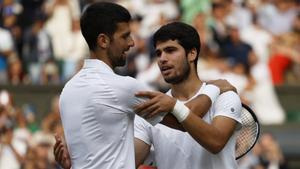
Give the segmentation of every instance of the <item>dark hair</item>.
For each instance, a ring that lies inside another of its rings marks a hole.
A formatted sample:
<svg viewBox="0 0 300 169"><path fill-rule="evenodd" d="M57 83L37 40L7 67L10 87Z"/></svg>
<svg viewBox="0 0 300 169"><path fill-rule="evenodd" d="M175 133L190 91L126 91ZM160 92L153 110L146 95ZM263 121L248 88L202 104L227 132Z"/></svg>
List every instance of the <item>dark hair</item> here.
<svg viewBox="0 0 300 169"><path fill-rule="evenodd" d="M153 37L153 43L155 48L158 41L163 42L170 40L177 40L180 45L185 49L186 54L190 52L194 47L197 51L197 57L195 60L195 64L196 66L198 56L199 56L201 46L200 39L198 33L195 28L187 24L180 22L174 22L165 25L160 28L160 29L156 31Z"/></svg>
<svg viewBox="0 0 300 169"><path fill-rule="evenodd" d="M84 37L89 46L90 50L94 50L96 47L97 38L100 33L106 34L107 35L108 35L111 39L117 28L117 24L123 22L128 22L131 20L131 16L127 9L117 4L106 2L98 2L90 5L85 9L81 17L80 22L81 30Z"/></svg>

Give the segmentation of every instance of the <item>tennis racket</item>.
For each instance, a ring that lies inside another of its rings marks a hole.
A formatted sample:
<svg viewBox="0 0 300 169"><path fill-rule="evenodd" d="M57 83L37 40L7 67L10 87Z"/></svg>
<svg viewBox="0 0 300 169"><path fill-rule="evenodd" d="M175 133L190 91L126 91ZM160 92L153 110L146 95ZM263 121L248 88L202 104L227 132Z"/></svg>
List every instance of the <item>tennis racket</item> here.
<svg viewBox="0 0 300 169"><path fill-rule="evenodd" d="M236 148L235 152L236 160L242 157L246 154L253 148L257 141L260 133L260 125L254 112L250 107L245 104L242 104L241 120L242 126L237 137L236 144Z"/></svg>

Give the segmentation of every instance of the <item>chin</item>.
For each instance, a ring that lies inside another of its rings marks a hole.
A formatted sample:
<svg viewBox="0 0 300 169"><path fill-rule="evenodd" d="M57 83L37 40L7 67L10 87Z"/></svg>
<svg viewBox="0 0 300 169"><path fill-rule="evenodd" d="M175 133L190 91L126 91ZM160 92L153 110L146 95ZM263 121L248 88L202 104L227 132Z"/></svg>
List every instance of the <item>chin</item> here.
<svg viewBox="0 0 300 169"><path fill-rule="evenodd" d="M185 79L181 77L171 77L169 78L164 78L165 81L170 84L176 84L180 83Z"/></svg>
<svg viewBox="0 0 300 169"><path fill-rule="evenodd" d="M126 61L125 60L123 61L119 61L116 65L117 67L121 67L126 65Z"/></svg>

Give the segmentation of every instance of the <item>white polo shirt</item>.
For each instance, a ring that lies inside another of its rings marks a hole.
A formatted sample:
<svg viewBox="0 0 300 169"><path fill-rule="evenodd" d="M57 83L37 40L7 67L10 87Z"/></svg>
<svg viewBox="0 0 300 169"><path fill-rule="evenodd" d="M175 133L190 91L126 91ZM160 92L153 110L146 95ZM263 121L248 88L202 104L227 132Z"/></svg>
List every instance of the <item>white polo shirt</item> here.
<svg viewBox="0 0 300 169"><path fill-rule="evenodd" d="M60 97L60 112L66 139L72 162L72 169L135 169L133 134L133 125L134 117L133 106L143 101L133 95L138 91L150 89L131 77L126 77L115 74L111 68L102 61L94 59L86 59L83 67L64 87Z"/></svg>
<svg viewBox="0 0 300 169"><path fill-rule="evenodd" d="M235 159L235 151L236 135L238 131L231 137L221 152L217 154L213 154L206 150L199 144L186 132L179 131L160 124L153 126L143 119L139 117L136 117L135 122L135 137L143 141L149 145L152 145L154 149L153 155L156 166L160 169L200 169L237 169L237 163ZM225 116L231 118L240 123L241 102L239 97L235 92L230 91L220 95L208 112L203 118L207 123L211 123L214 117L219 116ZM201 93L204 85L203 85L196 95L190 99L190 100Z"/></svg>

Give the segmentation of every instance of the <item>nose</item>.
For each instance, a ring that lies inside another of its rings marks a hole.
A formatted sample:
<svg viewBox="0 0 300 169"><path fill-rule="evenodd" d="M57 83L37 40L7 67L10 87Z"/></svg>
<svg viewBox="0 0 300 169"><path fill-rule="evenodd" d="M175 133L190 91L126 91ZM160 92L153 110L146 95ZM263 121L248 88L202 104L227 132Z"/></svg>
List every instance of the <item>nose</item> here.
<svg viewBox="0 0 300 169"><path fill-rule="evenodd" d="M167 54L164 52L163 51L160 55L159 60L160 63L162 64L167 62Z"/></svg>
<svg viewBox="0 0 300 169"><path fill-rule="evenodd" d="M128 45L129 47L133 47L135 44L133 39L130 35Z"/></svg>

